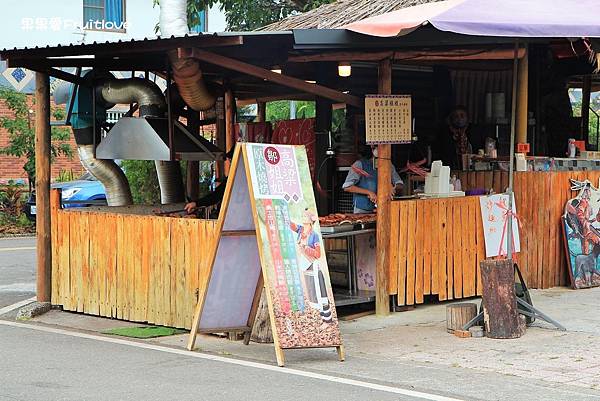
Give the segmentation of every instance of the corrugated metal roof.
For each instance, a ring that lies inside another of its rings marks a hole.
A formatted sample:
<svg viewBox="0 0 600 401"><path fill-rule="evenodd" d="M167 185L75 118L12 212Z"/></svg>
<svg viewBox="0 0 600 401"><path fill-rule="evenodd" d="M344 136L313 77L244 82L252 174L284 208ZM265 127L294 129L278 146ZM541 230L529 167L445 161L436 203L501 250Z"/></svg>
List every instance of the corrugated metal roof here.
<svg viewBox="0 0 600 401"><path fill-rule="evenodd" d="M53 45L27 47L17 48L5 48L0 51L0 54L4 56L5 53L20 52L26 52L44 49L45 50L71 48L69 49L84 48L101 45L101 46L107 46L123 44L158 43L166 43L170 41L188 41L192 42L197 39L210 38L223 38L239 36L248 37L277 35L292 35L292 31L283 31L262 31L240 32L226 32L210 33L188 34L180 36L173 36L165 38L159 36L139 38L133 38L128 40L104 41L95 41L88 43L65 43Z"/></svg>

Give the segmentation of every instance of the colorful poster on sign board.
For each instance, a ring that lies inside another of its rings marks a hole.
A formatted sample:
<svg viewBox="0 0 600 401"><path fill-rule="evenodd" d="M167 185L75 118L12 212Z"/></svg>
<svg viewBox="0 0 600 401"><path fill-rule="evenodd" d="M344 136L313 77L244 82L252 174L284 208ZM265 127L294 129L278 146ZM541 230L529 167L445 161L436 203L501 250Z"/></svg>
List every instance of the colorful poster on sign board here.
<svg viewBox="0 0 600 401"><path fill-rule="evenodd" d="M266 267L265 281L273 306L276 328L281 348L317 347L341 345L341 341L331 285L318 219L306 152L303 146L248 144L246 150L252 186L258 217L258 227L261 239L263 267Z"/></svg>
<svg viewBox="0 0 600 401"><path fill-rule="evenodd" d="M519 223L516 217L516 205L513 195L512 209L512 213L508 213L509 196L504 194L495 194L497 195L484 196L480 197L480 206L482 218L487 258L498 256L507 256L507 240L508 220L512 214L512 227L513 235L512 248L515 253L520 251Z"/></svg>

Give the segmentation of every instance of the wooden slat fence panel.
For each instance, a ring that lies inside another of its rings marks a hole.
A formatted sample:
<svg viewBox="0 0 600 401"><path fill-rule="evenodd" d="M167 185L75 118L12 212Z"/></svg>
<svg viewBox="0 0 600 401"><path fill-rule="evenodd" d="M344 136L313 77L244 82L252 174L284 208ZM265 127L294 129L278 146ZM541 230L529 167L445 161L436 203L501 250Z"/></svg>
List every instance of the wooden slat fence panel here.
<svg viewBox="0 0 600 401"><path fill-rule="evenodd" d="M214 220L195 220L148 216L120 215L109 213L63 210L56 208L52 210L53 279L52 304L62 305L64 309L102 316L189 329L199 290L208 270L208 256L210 247L215 246L216 225Z"/></svg>

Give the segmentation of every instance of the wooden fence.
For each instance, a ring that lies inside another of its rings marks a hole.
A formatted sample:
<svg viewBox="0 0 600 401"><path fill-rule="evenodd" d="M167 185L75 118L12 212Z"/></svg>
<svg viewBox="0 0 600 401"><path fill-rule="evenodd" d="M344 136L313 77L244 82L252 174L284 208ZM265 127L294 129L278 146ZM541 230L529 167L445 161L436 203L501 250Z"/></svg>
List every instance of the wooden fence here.
<svg viewBox="0 0 600 401"><path fill-rule="evenodd" d="M57 191L52 192L52 304L61 305L66 310L101 316L189 329L197 299L199 288L206 280L208 251L215 245L216 221L94 212L79 210L63 210L59 208L59 195Z"/></svg>
<svg viewBox="0 0 600 401"><path fill-rule="evenodd" d="M437 295L439 300L462 298L480 294L479 263L485 256L479 204L479 197L392 202L389 280L388 290L390 294L397 294L399 305L422 303L425 295ZM570 179L583 180L588 179L596 186L600 177L600 171L563 171L557 172L515 172L514 188L517 210L521 223L521 251L516 258L529 288L546 288L569 285L568 273L560 219L563 214L566 201L578 194L570 190ZM469 172L459 174L464 189L483 188L501 192L508 184L508 175L504 172Z"/></svg>
<svg viewBox="0 0 600 401"><path fill-rule="evenodd" d="M397 294L398 305L411 305L424 302L424 295L437 295L439 300L455 299L474 296L481 294L479 262L485 258L485 250L479 205L479 197L402 201L391 202L390 266L389 271L388 290L390 294Z"/></svg>

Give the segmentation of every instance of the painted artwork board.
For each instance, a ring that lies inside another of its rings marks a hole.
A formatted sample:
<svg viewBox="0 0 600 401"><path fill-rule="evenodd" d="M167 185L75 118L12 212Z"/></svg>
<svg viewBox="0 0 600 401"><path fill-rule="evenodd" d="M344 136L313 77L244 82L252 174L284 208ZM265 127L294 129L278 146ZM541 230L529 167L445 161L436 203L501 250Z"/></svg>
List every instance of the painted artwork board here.
<svg viewBox="0 0 600 401"><path fill-rule="evenodd" d="M587 180L582 182L572 180L572 190L579 191L577 197L567 201L562 219L564 239L571 285L575 289L586 288L600 286L600 266L599 262L600 248L600 190Z"/></svg>
<svg viewBox="0 0 600 401"><path fill-rule="evenodd" d="M508 241L507 236L509 212L508 213L509 196L506 194L495 194L493 195L480 197L480 207L484 232L486 258L507 255ZM512 248L515 253L520 252L519 220L515 217L517 215L516 204L513 194L512 207L512 229L513 235Z"/></svg>

